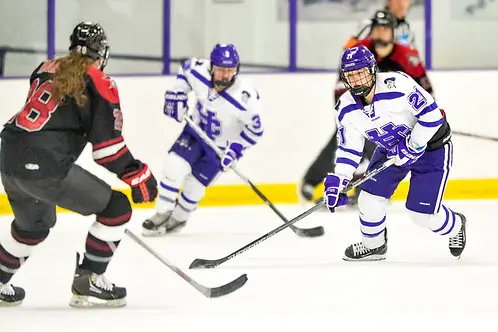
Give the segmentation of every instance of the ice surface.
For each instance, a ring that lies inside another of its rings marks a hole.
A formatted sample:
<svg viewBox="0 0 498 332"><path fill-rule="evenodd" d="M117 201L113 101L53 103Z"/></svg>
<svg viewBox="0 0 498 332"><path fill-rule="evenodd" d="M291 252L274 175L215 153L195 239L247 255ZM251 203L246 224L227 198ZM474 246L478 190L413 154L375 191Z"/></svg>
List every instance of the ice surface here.
<svg viewBox="0 0 498 332"><path fill-rule="evenodd" d="M317 212L296 225L303 227L324 225L326 236L314 239L298 238L291 230L286 230L215 269L205 270L187 270L193 258L220 258L241 247L279 225L280 219L266 206L218 208L199 208L183 232L166 237L145 239L151 246L202 284L214 287L225 283L246 272L249 279L245 286L233 294L217 299L206 298L127 237L123 240L106 274L113 282L128 287L128 306L122 309L100 310L78 310L68 306L76 250L83 250L86 232L93 218L60 213L58 223L47 240L41 244L13 280L13 284L25 287L28 296L21 307L0 309L0 331L116 331L309 331L397 331L498 331L498 264L497 245L498 219L495 213L498 201L485 201L454 201L445 203L455 210L466 214L468 218L468 244L461 261L454 260L447 249L447 240L413 224L408 218L401 201L390 205L388 217L389 239L388 259L384 262L356 263L342 261L343 250L350 244L360 239L358 216L354 210L342 211L335 214ZM151 210L135 210L130 229L139 234L142 220L152 214ZM305 210L299 206L280 206L281 211L290 219ZM7 232L12 217L0 217L0 234Z"/></svg>

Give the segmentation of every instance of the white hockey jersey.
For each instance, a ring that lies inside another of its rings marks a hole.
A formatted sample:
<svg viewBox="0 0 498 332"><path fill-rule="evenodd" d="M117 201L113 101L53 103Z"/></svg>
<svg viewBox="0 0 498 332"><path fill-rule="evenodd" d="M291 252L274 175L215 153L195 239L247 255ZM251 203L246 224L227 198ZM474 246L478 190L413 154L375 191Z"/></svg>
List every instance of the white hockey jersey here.
<svg viewBox="0 0 498 332"><path fill-rule="evenodd" d="M238 76L232 86L219 93L211 86L210 61L202 59L193 58L183 63L179 70L173 91L194 92L196 100L194 109L189 111L193 120L216 144L221 149L225 149L229 142L236 141L243 144L246 149L256 144L263 134L263 125L261 117L261 109L260 96L257 91Z"/></svg>
<svg viewBox="0 0 498 332"><path fill-rule="evenodd" d="M424 146L428 145L440 146L450 139L451 131L444 115L444 111L440 109L433 97L410 77L401 72L386 72L377 74L375 92L372 103L363 107L359 98L353 95L349 91L343 94L336 105L338 128L338 150L336 156L336 166L335 173L351 178L361 159L365 138L385 149L390 149L406 136L411 135L411 140L415 146Z"/></svg>

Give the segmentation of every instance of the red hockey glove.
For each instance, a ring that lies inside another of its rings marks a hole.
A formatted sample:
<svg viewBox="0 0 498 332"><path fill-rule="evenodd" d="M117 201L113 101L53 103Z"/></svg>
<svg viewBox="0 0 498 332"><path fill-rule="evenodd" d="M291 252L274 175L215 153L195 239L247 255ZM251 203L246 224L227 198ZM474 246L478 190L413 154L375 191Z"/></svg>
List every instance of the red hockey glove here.
<svg viewBox="0 0 498 332"><path fill-rule="evenodd" d="M147 165L140 162L138 162L138 169L133 170L126 172L121 176L121 180L128 184L132 190L132 198L133 202L137 203L150 202L154 201L158 193L157 186L157 182L155 178Z"/></svg>

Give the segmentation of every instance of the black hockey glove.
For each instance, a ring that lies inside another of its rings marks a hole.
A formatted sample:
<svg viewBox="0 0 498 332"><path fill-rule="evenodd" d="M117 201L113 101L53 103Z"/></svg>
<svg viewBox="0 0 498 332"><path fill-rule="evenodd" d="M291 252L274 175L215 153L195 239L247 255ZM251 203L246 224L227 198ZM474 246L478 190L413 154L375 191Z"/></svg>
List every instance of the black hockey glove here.
<svg viewBox="0 0 498 332"><path fill-rule="evenodd" d="M132 198L133 202L137 203L150 202L154 201L158 193L157 182L155 178L147 165L137 160L135 165L132 168L128 168L125 172L120 178L131 187L132 191Z"/></svg>

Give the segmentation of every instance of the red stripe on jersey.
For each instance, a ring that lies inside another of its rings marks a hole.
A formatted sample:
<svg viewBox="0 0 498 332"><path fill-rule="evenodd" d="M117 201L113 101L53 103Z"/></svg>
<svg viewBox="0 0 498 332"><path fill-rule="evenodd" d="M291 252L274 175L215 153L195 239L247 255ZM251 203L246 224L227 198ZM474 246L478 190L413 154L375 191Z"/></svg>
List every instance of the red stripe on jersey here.
<svg viewBox="0 0 498 332"><path fill-rule="evenodd" d="M122 156L127 152L129 151L127 146L122 147L118 152L114 154L104 158L96 159L95 162L101 165L104 164L114 161Z"/></svg>
<svg viewBox="0 0 498 332"><path fill-rule="evenodd" d="M124 141L124 140L123 136L118 136L120 137L115 138L93 145L93 151L94 151L110 146Z"/></svg>

